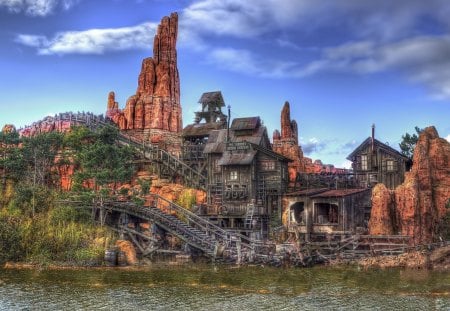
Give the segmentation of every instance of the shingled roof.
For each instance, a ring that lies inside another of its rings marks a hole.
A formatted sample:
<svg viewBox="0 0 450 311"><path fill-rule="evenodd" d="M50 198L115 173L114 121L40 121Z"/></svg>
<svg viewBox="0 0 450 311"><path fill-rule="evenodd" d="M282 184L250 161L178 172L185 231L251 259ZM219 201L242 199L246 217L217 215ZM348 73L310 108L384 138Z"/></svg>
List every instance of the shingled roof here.
<svg viewBox="0 0 450 311"><path fill-rule="evenodd" d="M383 150L387 153L398 158L399 157L403 158L407 161L407 157L406 157L398 151L388 145L383 143L376 139L374 139L374 144L377 148L381 148ZM361 150L367 147L367 145L371 144L371 137L369 137L363 142L349 155L347 157L348 160L353 161L353 157L358 154Z"/></svg>

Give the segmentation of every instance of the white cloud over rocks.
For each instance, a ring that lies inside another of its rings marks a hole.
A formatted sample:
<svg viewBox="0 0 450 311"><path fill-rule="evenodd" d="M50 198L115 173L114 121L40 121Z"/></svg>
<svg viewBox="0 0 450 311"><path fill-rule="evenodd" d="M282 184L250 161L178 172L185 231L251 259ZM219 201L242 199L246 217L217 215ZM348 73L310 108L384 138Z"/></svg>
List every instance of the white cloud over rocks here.
<svg viewBox="0 0 450 311"><path fill-rule="evenodd" d="M57 33L53 38L47 38L46 36L21 34L16 37L16 42L28 46L37 48L39 54L45 55L56 54L60 55L67 54L102 54L108 51L116 51L132 49L148 49L151 44L157 25L153 23L144 23L136 26L106 29L92 29L81 31L70 31Z"/></svg>
<svg viewBox="0 0 450 311"><path fill-rule="evenodd" d="M450 98L450 20L450 6L447 0L380 0L376 1L364 0L337 1L333 0L255 0L251 1L231 0L195 0L180 12L180 46L201 52L209 63L226 70L260 77L283 78L303 78L322 72L336 71L353 74L367 75L379 72L394 71L403 75L413 82L425 85L436 98L445 99ZM146 23L135 26L111 29L96 29L60 32L51 37L39 35L21 34L15 39L18 43L36 48L39 54L67 54L72 53L97 54L120 50L147 48L151 43L156 23ZM0 0L0 8L4 7L13 12L24 12L29 15L46 16L59 7L67 9L82 0ZM296 52L281 56L282 49ZM336 35L328 35L336 31Z"/></svg>
<svg viewBox="0 0 450 311"><path fill-rule="evenodd" d="M26 15L43 17L53 13L57 9L59 8L64 10L68 10L81 0L0 0L0 9L4 8L5 9L12 13L25 13Z"/></svg>

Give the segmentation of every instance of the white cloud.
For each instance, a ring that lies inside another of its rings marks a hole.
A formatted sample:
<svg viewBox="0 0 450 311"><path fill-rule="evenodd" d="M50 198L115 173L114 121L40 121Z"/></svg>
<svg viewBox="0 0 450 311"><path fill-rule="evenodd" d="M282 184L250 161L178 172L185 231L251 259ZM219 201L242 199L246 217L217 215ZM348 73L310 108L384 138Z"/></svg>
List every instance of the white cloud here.
<svg viewBox="0 0 450 311"><path fill-rule="evenodd" d="M448 134L445 138L449 143L450 141L450 134Z"/></svg>
<svg viewBox="0 0 450 311"><path fill-rule="evenodd" d="M346 160L338 167L340 168L351 169L352 167L352 162L348 160Z"/></svg>
<svg viewBox="0 0 450 311"><path fill-rule="evenodd" d="M144 23L139 25L130 27L103 29L92 29L81 31L70 31L57 33L54 37L50 39L44 36L23 34L17 36L16 41L21 44L37 48L39 54L44 55L56 54L60 55L65 54L102 54L108 51L115 51L140 48L150 48L157 25L153 23Z"/></svg>
<svg viewBox="0 0 450 311"><path fill-rule="evenodd" d="M440 36L423 36L411 38L392 43L381 44L370 41L352 42L325 49L321 58L312 62L297 72L299 76L311 75L318 72L331 71L352 72L362 74L366 74L390 70L398 70L413 81L422 83L429 87L433 93L437 98L450 98L450 57L450 36L446 35Z"/></svg>
<svg viewBox="0 0 450 311"><path fill-rule="evenodd" d="M52 13L57 9L60 8L64 10L68 10L81 0L0 0L0 8L6 8L9 12L14 13L24 13L31 16L46 16Z"/></svg>
<svg viewBox="0 0 450 311"><path fill-rule="evenodd" d="M257 76L301 78L325 71L336 71L356 73L364 75L392 70L402 73L412 81L427 85L436 98L450 98L450 72L448 68L448 52L449 38L446 34L450 29L450 7L447 0L409 0L407 4L403 1L380 0L375 2L355 0L341 1L324 0L319 4L314 0L260 0L256 3L252 1L228 0L198 0L189 5L180 14L181 41L203 53L210 53L209 60L223 69ZM300 40L319 35L324 31L337 30L336 38L347 43L337 43L333 39L331 46L325 39L318 40L319 44L311 49ZM253 47L245 49L237 46L242 39L248 42L272 42L272 46L260 51ZM215 48L210 39L220 39L221 37L236 38L237 45L231 44L227 47ZM279 61L277 49L291 49L297 51L298 55ZM425 23L434 27L423 27Z"/></svg>
<svg viewBox="0 0 450 311"><path fill-rule="evenodd" d="M209 62L217 65L221 68L232 71L249 75L277 78L278 77L284 77L286 70L295 65L295 63L280 61L276 61L260 58L250 50L229 48L214 48L209 51L208 60Z"/></svg>

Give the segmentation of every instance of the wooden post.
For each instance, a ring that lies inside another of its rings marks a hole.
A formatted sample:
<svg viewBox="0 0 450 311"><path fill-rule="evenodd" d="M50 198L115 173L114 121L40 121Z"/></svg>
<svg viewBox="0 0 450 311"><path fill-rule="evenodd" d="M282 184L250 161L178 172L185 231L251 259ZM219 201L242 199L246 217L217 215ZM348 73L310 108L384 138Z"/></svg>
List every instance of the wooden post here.
<svg viewBox="0 0 450 311"><path fill-rule="evenodd" d="M236 242L237 254L237 264L241 264L241 259L242 261L241 255L242 257L241 250L241 239L239 238L240 239Z"/></svg>

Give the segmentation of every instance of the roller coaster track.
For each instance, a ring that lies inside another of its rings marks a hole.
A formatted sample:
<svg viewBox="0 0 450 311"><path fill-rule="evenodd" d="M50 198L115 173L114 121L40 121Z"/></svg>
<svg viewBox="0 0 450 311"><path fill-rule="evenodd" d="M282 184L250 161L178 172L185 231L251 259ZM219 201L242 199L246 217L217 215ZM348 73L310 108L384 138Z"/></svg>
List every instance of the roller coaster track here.
<svg viewBox="0 0 450 311"><path fill-rule="evenodd" d="M61 201L62 204L76 207L104 209L105 212L123 214L154 223L168 232L182 240L189 245L200 250L207 256L212 258L223 257L233 261L242 261L246 260L251 261L255 254L255 241L251 240L247 237L240 234L229 232L205 219L174 203L156 194L150 194L151 207L140 206L132 202L112 201L104 201L91 205L84 204L80 201ZM121 224L108 224L117 228Z"/></svg>
<svg viewBox="0 0 450 311"><path fill-rule="evenodd" d="M119 132L118 141L121 145L131 146L137 150L147 159L164 167L165 171L170 172L172 176L176 176L180 177L183 184L189 187L199 189L206 190L206 176L205 176L165 150L153 144L139 140L123 133ZM89 113L69 113L61 113L55 116L53 120L58 121L70 122L71 125L83 125L92 130L108 126L116 127L116 125L108 119L101 115L99 116Z"/></svg>

